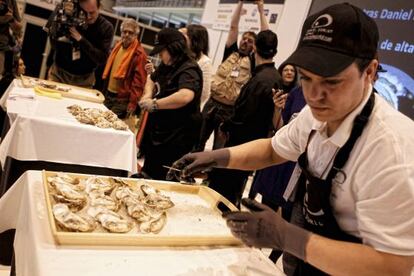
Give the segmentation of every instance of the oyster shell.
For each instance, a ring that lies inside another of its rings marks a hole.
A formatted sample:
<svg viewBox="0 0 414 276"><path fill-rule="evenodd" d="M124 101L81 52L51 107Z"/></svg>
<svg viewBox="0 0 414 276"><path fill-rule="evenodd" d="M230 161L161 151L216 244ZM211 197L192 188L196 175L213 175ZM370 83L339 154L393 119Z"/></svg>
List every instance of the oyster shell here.
<svg viewBox="0 0 414 276"><path fill-rule="evenodd" d="M57 177L64 181L65 182L66 182L73 185L77 185L81 183L79 178L73 177L65 173L57 173Z"/></svg>
<svg viewBox="0 0 414 276"><path fill-rule="evenodd" d="M85 124L89 124L94 125L94 119L92 117L87 114L83 112L82 112L75 116L75 117L78 121Z"/></svg>
<svg viewBox="0 0 414 276"><path fill-rule="evenodd" d="M74 200L87 201L87 197L86 196L82 191L78 191L76 188L77 186L69 184L65 182L55 181L53 181L53 186L56 193L66 198L67 199Z"/></svg>
<svg viewBox="0 0 414 276"><path fill-rule="evenodd" d="M90 199L89 202L90 206L94 207L101 206L107 209L112 211L116 211L118 210L120 206L118 201L109 196L106 195L96 190L89 194Z"/></svg>
<svg viewBox="0 0 414 276"><path fill-rule="evenodd" d="M105 118L101 117L95 120L95 125L100 128L110 128L112 127L112 123L106 120Z"/></svg>
<svg viewBox="0 0 414 276"><path fill-rule="evenodd" d="M87 193L91 193L92 191L97 190L107 195L109 195L117 185L113 178L107 177L89 177L85 182L86 187L86 191Z"/></svg>
<svg viewBox="0 0 414 276"><path fill-rule="evenodd" d="M83 110L81 106L75 104L73 105L67 107L67 108L69 112L70 113L75 116L81 113Z"/></svg>
<svg viewBox="0 0 414 276"><path fill-rule="evenodd" d="M149 207L160 210L165 210L174 207L174 203L171 201L169 197L163 195L158 193L159 194L149 194L144 198L145 202Z"/></svg>
<svg viewBox="0 0 414 276"><path fill-rule="evenodd" d="M128 126L122 121L118 119L119 120L114 121L112 124L112 128L116 129L117 130L127 130L128 128Z"/></svg>
<svg viewBox="0 0 414 276"><path fill-rule="evenodd" d="M47 179L51 187L56 188L57 185L67 185L72 189L76 191L82 191L86 188L85 187L82 182L78 179L72 178L71 177L67 175L67 177L65 176L58 175L53 177L48 177Z"/></svg>
<svg viewBox="0 0 414 276"><path fill-rule="evenodd" d="M120 200L125 201L123 200L129 197L139 200L144 197L142 193L141 194L138 190L134 190L128 187L127 187L123 186L125 187L120 187L116 188L115 193L115 197Z"/></svg>
<svg viewBox="0 0 414 276"><path fill-rule="evenodd" d="M102 111L96 108L92 108L88 109L84 109L86 110L86 114L90 116L91 118L95 120L101 117L102 117L103 113Z"/></svg>
<svg viewBox="0 0 414 276"><path fill-rule="evenodd" d="M64 197L64 196L57 194L51 194L56 202L65 204L69 207L71 211L75 212L79 211L84 208L87 202L87 200L79 199L69 199Z"/></svg>
<svg viewBox="0 0 414 276"><path fill-rule="evenodd" d="M164 226L166 222L166 214L164 211L159 218L155 218L151 220L144 222L139 225L139 228L140 232L145 233L152 233L157 234L161 231Z"/></svg>
<svg viewBox="0 0 414 276"><path fill-rule="evenodd" d="M140 187L140 188L143 192L146 195L151 194L155 194L159 193L159 190L155 189L154 187L147 184L142 184Z"/></svg>
<svg viewBox="0 0 414 276"><path fill-rule="evenodd" d="M118 119L117 115L110 110L106 110L108 111L104 111L102 115L103 115L104 118L108 121L112 123L116 121L117 119L118 121Z"/></svg>
<svg viewBox="0 0 414 276"><path fill-rule="evenodd" d="M124 233L128 232L133 228L134 224L121 216L119 214L102 207L92 207L88 209L87 213L91 216L98 220L103 227L110 232L117 233Z"/></svg>
<svg viewBox="0 0 414 276"><path fill-rule="evenodd" d="M96 224L91 217L83 216L77 214L70 211L68 206L64 204L60 203L53 206L53 214L58 225L64 229L68 231L81 232L90 232L96 228Z"/></svg>

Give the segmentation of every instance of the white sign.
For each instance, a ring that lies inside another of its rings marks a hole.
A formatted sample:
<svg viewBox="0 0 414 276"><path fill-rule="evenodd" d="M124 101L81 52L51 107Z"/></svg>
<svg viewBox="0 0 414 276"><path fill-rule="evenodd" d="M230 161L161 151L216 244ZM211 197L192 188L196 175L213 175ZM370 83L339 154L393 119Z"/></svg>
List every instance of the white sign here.
<svg viewBox="0 0 414 276"><path fill-rule="evenodd" d="M260 31L260 18L257 6L254 1L245 1L242 8L239 26L239 32L252 31L256 32ZM230 29L230 25L232 16L237 6L238 1L230 0L220 0L216 13L215 19L213 25L213 29L227 31ZM284 0L270 0L264 2L264 13L267 21L269 25L270 29L275 30L281 14L283 9Z"/></svg>

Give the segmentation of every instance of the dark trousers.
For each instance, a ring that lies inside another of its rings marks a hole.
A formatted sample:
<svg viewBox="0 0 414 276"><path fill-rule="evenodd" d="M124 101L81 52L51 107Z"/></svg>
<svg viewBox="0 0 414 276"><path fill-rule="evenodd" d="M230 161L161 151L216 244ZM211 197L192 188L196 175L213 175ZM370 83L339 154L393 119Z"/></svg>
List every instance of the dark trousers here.
<svg viewBox="0 0 414 276"><path fill-rule="evenodd" d="M219 132L219 127L221 123L230 118L233 112L233 106L223 104L211 98L209 98L204 107L202 113L203 120L201 128L200 138L197 147L196 146L197 151L204 151L205 145L211 134L214 130L214 138L213 149L223 148L225 143L225 139Z"/></svg>
<svg viewBox="0 0 414 276"><path fill-rule="evenodd" d="M183 142L183 145L177 145L165 144L156 146L145 144L145 156L144 165L142 171L147 175L153 179L160 180L165 180L168 170L162 166L171 166L173 162L179 159L184 155L192 150L192 145L185 145Z"/></svg>
<svg viewBox="0 0 414 276"><path fill-rule="evenodd" d="M242 195L250 172L246 171L227 169L220 169L214 168L209 174L208 181L209 179L209 187L213 189L222 195L239 208Z"/></svg>
<svg viewBox="0 0 414 276"><path fill-rule="evenodd" d="M119 99L117 94L109 91L106 91L104 105L113 112L121 119L125 118L127 114L127 109L129 101L130 100L126 98L124 99Z"/></svg>

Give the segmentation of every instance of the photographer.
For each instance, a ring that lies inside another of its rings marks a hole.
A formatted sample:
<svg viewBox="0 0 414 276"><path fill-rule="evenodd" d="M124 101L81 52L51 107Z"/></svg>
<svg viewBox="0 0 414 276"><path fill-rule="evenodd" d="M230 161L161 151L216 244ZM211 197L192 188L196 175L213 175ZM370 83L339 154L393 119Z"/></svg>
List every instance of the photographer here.
<svg viewBox="0 0 414 276"><path fill-rule="evenodd" d="M86 15L86 28L70 26L66 35L58 37L50 31L49 33L54 53L52 66L49 70L48 79L54 81L83 87L92 88L95 82L95 77L94 72L97 66L105 63L108 57L114 31L112 24L99 14L100 0L80 0L79 4L81 8Z"/></svg>
<svg viewBox="0 0 414 276"><path fill-rule="evenodd" d="M21 17L17 5L16 0L0 0L0 78L5 74L12 74L11 71L6 72L6 67L11 68L14 66L14 61L18 61L18 55L21 49L22 30ZM11 64L5 65L7 59Z"/></svg>

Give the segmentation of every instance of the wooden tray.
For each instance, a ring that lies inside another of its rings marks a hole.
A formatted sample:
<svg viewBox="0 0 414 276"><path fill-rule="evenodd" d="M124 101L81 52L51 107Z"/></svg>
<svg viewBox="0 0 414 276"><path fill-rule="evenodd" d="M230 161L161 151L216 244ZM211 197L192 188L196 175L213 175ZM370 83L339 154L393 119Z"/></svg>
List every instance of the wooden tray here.
<svg viewBox="0 0 414 276"><path fill-rule="evenodd" d="M49 193L49 186L47 181L47 177L56 175L56 172L47 171L43 171L43 181L46 201L49 217L49 221L53 236L58 244L65 245L104 245L149 246L191 246L238 245L242 244L239 240L233 237L225 225L224 219L221 218L222 211L238 210L235 206L222 196L215 191L205 186L193 185L184 185L173 182L125 178L123 180L129 182L137 182L144 181L162 192L166 193L170 192L179 194L180 197L196 197L201 199L206 202L214 216L216 215L225 228L224 232L228 231L228 233L198 233L188 229L188 233L172 234L166 234L162 231L158 234L126 233L122 234L116 233L105 233L93 232L89 233L71 232L61 231L56 224L52 211L52 204L54 200ZM198 221L202 221L203 217L197 218L197 213L189 208L190 215L183 218L186 220L192 220L192 225L197 224ZM64 173L82 179L92 176L91 175ZM174 220L169 221L167 210L167 223L173 224ZM172 210L176 207L174 207L168 210Z"/></svg>
<svg viewBox="0 0 414 276"><path fill-rule="evenodd" d="M70 91L64 91L56 90L53 92L60 94L62 97L78 99L80 100L99 103L103 103L105 99L104 95L100 91L93 89L89 89L85 88L56 82L52 81L46 80L25 76L21 76L22 86L26 88L33 88L41 82L49 84L56 85L62 88L68 89Z"/></svg>

